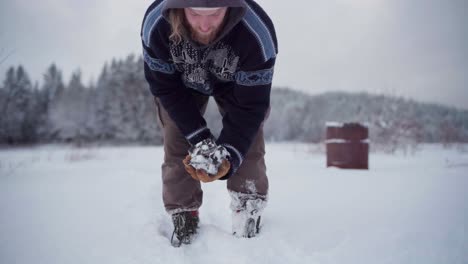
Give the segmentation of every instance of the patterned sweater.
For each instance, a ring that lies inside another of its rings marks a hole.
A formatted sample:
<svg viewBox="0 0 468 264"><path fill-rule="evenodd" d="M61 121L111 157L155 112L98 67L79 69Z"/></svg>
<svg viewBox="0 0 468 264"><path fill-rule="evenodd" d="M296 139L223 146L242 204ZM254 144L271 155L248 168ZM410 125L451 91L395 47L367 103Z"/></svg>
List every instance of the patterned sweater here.
<svg viewBox="0 0 468 264"><path fill-rule="evenodd" d="M270 92L274 66L277 53L277 42L273 24L267 15L258 4L251 0L238 0L236 5L230 5L228 20L215 41L208 45L200 45L186 36L178 45L168 39L172 29L167 19L167 13L173 2L181 3L185 1L155 0L148 9L144 18L141 31L143 50L145 75L153 95L157 97L190 144L194 145L204 139L213 137L197 107L193 94L198 93L209 96L219 97L228 103L224 106L223 127L216 143L225 146L231 155L231 169L225 179L232 175L242 163L243 159L266 116L270 103ZM197 0L187 1L193 5Z"/></svg>

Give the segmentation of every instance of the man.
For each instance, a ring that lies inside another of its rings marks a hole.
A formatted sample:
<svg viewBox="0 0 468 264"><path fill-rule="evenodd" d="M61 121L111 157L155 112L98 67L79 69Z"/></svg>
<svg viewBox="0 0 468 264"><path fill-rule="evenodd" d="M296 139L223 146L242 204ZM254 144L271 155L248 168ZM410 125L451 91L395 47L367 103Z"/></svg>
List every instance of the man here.
<svg viewBox="0 0 468 264"><path fill-rule="evenodd" d="M158 118L163 129L165 158L162 167L163 189L163 199L166 211L173 216L174 230L171 242L177 246L191 241L198 228L198 210L202 203L201 181L227 180L227 187L232 199L231 206L233 213L233 234L240 237L251 237L256 235L260 228L260 216L266 204L268 191L268 183L264 158L263 123L269 113L271 84L277 51L277 42L273 24L262 8L252 0L156 0L148 9L144 18L141 33L143 48L145 74L158 109ZM218 173L210 175L202 169L195 169L188 152L191 147L207 142L228 151L229 155L221 163ZM206 108L209 96L213 96L223 117L223 127L219 137L215 140L202 116Z"/></svg>

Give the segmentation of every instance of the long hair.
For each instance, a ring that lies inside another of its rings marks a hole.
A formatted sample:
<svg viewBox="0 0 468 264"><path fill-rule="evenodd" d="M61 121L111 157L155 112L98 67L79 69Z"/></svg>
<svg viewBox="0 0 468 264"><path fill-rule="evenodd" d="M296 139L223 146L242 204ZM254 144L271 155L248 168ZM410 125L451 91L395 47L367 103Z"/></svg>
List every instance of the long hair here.
<svg viewBox="0 0 468 264"><path fill-rule="evenodd" d="M184 9L180 8L176 8L178 9L170 9L169 12L168 16L172 31L170 37L169 35L169 40L173 41L175 44L179 44L182 40L182 36L185 32L186 28L185 27L185 18Z"/></svg>

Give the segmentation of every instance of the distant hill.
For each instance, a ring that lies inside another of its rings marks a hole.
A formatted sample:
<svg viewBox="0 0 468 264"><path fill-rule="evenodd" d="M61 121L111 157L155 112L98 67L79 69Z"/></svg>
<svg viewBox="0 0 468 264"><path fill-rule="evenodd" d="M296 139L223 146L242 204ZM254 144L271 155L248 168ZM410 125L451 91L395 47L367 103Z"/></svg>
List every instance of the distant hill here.
<svg viewBox="0 0 468 264"><path fill-rule="evenodd" d="M364 93L331 92L318 95L309 95L289 89L273 89L271 100L272 109L270 118L265 128L267 137L271 140L296 140L316 142L324 139L325 123L329 121L366 123L370 130L370 138L373 143L386 145L392 144L428 142L438 142L447 143L468 141L468 111L435 104L424 103L397 97Z"/></svg>
<svg viewBox="0 0 468 264"><path fill-rule="evenodd" d="M286 88L273 88L271 98L271 113L265 125L265 138L270 141L290 141L321 142L325 136L325 125L326 121L347 122L358 122L368 124L371 142L375 146L384 146L388 151L403 145L412 145L424 142L432 143L437 142L445 143L468 142L468 111L435 104L423 103L393 96L362 93L330 92L318 95L311 95ZM215 130L219 130L221 125L219 121L213 120L219 117L215 110L215 106L210 104L206 117Z"/></svg>

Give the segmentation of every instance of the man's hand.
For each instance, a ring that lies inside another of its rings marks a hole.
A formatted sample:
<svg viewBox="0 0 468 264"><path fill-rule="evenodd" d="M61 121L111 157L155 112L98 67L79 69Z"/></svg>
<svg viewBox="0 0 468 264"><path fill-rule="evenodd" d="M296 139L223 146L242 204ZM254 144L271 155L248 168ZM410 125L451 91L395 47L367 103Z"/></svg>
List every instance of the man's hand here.
<svg viewBox="0 0 468 264"><path fill-rule="evenodd" d="M221 165L219 166L217 174L213 175L209 175L205 170L201 169L196 169L190 165L190 161L191 159L190 155L187 155L185 159L183 161L186 171L190 174L193 179L201 181L205 183L210 182L217 180L221 178L227 174L231 166L229 161L225 159L223 160Z"/></svg>

